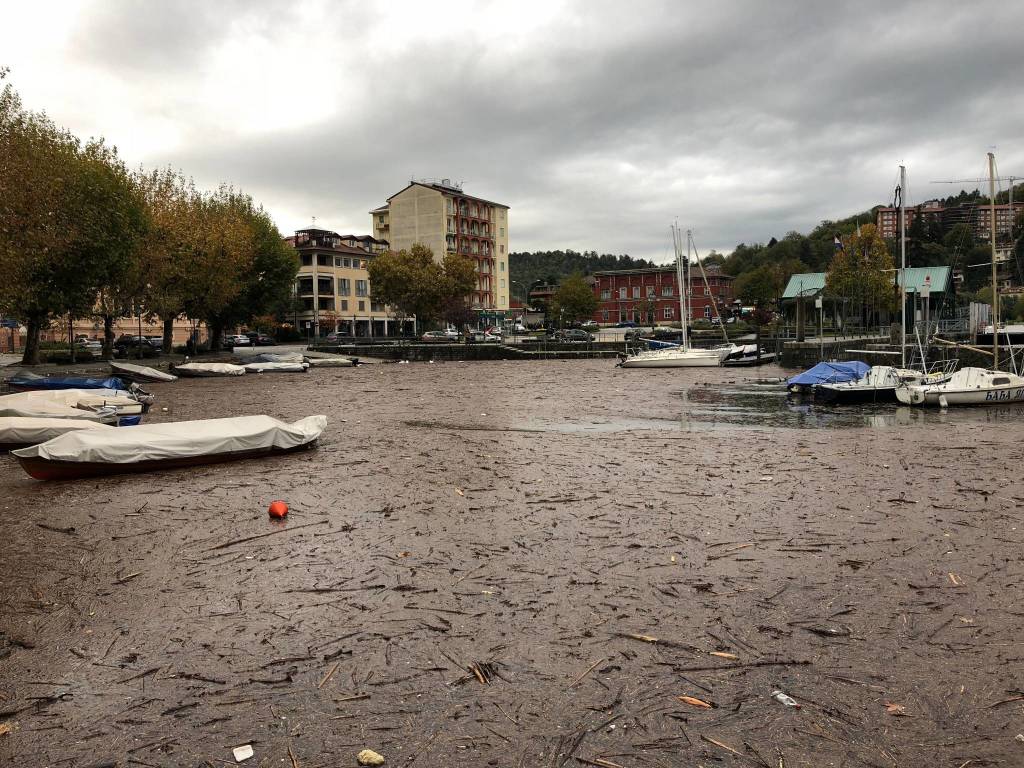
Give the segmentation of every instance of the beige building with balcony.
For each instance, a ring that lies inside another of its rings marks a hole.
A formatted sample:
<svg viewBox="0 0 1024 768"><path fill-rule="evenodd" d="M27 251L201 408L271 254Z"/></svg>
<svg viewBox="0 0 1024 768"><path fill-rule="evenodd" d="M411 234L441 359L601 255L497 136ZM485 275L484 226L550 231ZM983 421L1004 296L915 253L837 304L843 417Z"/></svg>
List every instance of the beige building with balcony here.
<svg viewBox="0 0 1024 768"><path fill-rule="evenodd" d="M477 286L469 298L473 309L481 313L482 321L498 321L509 311L510 281L508 266L509 242L509 206L465 194L459 185L443 179L439 182L429 181L413 181L404 189L389 198L386 204L371 211L374 239L388 241L393 250L410 249L416 242L429 247L439 262L446 253L459 253L474 261L477 274Z"/></svg>
<svg viewBox="0 0 1024 768"><path fill-rule="evenodd" d="M367 268L368 262L379 253L387 250L388 242L369 236L340 235L333 231L312 227L296 231L295 235L285 240L299 252L300 266L296 281L296 302L292 320L300 331L308 336L325 335L333 332L352 337L371 337L399 335L401 330L386 306L373 298Z"/></svg>

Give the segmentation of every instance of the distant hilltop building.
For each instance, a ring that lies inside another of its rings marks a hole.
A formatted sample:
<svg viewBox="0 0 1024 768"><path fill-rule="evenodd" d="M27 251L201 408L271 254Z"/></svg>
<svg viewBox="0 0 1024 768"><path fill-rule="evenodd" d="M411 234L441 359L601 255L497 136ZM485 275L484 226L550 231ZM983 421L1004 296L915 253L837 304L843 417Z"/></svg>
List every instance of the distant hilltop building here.
<svg viewBox="0 0 1024 768"><path fill-rule="evenodd" d="M904 214L907 231L920 215L924 224L937 226L944 234L958 224L967 224L971 227L977 240L986 241L990 239L991 218L990 207L987 203L973 202L947 207L938 200L930 200L920 205L904 207ZM876 225L880 235L885 239L899 238L899 208L889 206L876 208ZM996 225L997 237L1008 236L1012 222L1024 209L1024 202L1014 202L1012 212L1009 204L996 204Z"/></svg>
<svg viewBox="0 0 1024 768"><path fill-rule="evenodd" d="M384 205L371 211L374 238L388 241L393 250L407 250L417 243L430 247L439 262L446 253L459 253L475 261L478 285L470 297L472 308L480 312L482 321L499 322L509 310L510 280L508 267L509 237L509 206L466 194L459 184L444 180L413 180L405 188L388 198Z"/></svg>

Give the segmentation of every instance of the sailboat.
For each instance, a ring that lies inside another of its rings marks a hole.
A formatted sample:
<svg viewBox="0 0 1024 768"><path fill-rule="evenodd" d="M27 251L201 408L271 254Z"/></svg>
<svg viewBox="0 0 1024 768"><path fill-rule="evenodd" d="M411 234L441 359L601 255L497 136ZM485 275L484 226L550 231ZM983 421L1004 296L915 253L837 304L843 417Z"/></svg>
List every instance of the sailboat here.
<svg viewBox="0 0 1024 768"><path fill-rule="evenodd" d="M733 351L731 347L708 349L690 348L687 329L689 317L688 304L690 247L691 241L689 231L687 235L687 256L684 264L679 229L673 225L672 230L678 281L680 289L679 294L682 334L681 345L640 351L630 354L621 354L618 366L625 368L669 368L692 367L718 367L727 356Z"/></svg>
<svg viewBox="0 0 1024 768"><path fill-rule="evenodd" d="M999 370L999 333L993 333L992 342L993 368L989 369L974 367L966 367L952 374L947 381L935 384L922 384L902 386L895 391L900 403L911 405L946 407L952 405L983 405L1017 403L1024 402L1024 378L1016 373L1016 361L1010 346L1010 360L1015 372L1009 373ZM995 163L994 153L988 154L990 198L990 237L992 256L993 329L999 329L999 303L996 252Z"/></svg>

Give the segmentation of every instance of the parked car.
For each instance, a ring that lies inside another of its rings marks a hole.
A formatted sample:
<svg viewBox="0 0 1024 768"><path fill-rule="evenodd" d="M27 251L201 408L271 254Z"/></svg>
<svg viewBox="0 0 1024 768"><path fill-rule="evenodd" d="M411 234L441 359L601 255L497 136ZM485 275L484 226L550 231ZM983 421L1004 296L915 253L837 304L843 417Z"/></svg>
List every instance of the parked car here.
<svg viewBox="0 0 1024 768"><path fill-rule="evenodd" d="M330 344L335 344L341 342L343 338L343 334L336 332L331 332L325 337L325 341ZM261 344L263 343L257 340L255 344Z"/></svg>
<svg viewBox="0 0 1024 768"><path fill-rule="evenodd" d="M450 343L452 340L445 331L428 331L423 334L420 339L422 342L429 343Z"/></svg>
<svg viewBox="0 0 1024 768"><path fill-rule="evenodd" d="M137 358L141 357L145 358L157 356L159 353L159 348L153 344L150 340L143 336L135 336L123 335L116 340L114 344L113 351L114 356L118 358Z"/></svg>
<svg viewBox="0 0 1024 768"><path fill-rule="evenodd" d="M600 327L598 323L592 320L588 320L581 323L580 327L585 330L590 331L597 331Z"/></svg>
<svg viewBox="0 0 1024 768"><path fill-rule="evenodd" d="M254 346L268 346L275 345L276 343L275 339L265 334L256 332L250 332L246 335ZM337 336L337 334L328 334L333 335Z"/></svg>
<svg viewBox="0 0 1024 768"><path fill-rule="evenodd" d="M555 340L568 343L583 343L595 341L594 335L582 329L564 329L554 333L552 338Z"/></svg>
<svg viewBox="0 0 1024 768"><path fill-rule="evenodd" d="M616 324L612 327L619 328L634 328L638 327L638 323L631 321L622 321Z"/></svg>
<svg viewBox="0 0 1024 768"><path fill-rule="evenodd" d="M252 343L248 336L239 334L237 335L230 335L225 337L225 346L239 347L244 346L252 346Z"/></svg>
<svg viewBox="0 0 1024 768"><path fill-rule="evenodd" d="M75 341L76 353L89 353L94 357L98 357L102 355L102 342L98 340L90 339L86 337L80 337Z"/></svg>

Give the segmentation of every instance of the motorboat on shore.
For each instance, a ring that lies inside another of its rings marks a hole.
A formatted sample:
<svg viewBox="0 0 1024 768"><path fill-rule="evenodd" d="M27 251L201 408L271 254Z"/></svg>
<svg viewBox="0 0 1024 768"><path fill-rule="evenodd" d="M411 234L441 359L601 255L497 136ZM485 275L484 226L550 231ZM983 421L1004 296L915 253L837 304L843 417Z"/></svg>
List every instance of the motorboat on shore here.
<svg viewBox="0 0 1024 768"><path fill-rule="evenodd" d="M151 367L118 361L110 361L110 367L114 375L126 381L143 383L166 382L176 381L178 377Z"/></svg>
<svg viewBox="0 0 1024 768"><path fill-rule="evenodd" d="M206 363L186 362L186 363L170 366L171 371L177 376L190 378L199 377L238 376L244 375L246 371L244 366L225 363Z"/></svg>
<svg viewBox="0 0 1024 768"><path fill-rule="evenodd" d="M899 402L906 405L945 407L955 405L997 405L1024 402L1024 377L1012 373L973 367L965 367L954 373L944 382L932 384L925 383L905 385L897 388L896 395Z"/></svg>
<svg viewBox="0 0 1024 768"><path fill-rule="evenodd" d="M79 419L48 417L11 416L0 416L0 451L10 451L46 442L69 432L80 430L107 430L113 427L108 424L87 419Z"/></svg>
<svg viewBox="0 0 1024 768"><path fill-rule="evenodd" d="M154 424L125 429L103 430L82 430L68 433L43 443L12 452L26 472L34 478L42 480L74 479L126 473L137 473L262 457L305 449L314 446L326 427L327 419L322 415L310 416L290 424L265 415Z"/></svg>

